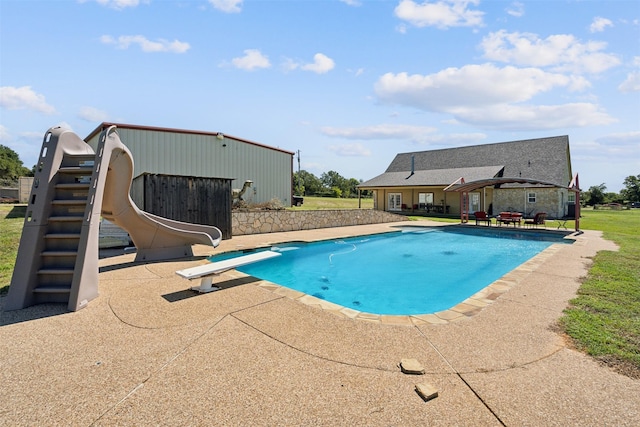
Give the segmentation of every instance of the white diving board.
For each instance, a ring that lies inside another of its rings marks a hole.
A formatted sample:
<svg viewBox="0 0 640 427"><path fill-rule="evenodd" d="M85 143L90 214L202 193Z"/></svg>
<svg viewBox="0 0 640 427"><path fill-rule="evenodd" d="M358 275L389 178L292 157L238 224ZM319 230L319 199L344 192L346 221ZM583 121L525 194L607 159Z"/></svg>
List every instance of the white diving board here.
<svg viewBox="0 0 640 427"><path fill-rule="evenodd" d="M186 279L192 280L197 279L201 279L200 286L190 288L193 290L203 293L214 291L220 288L212 286L213 277L232 269L245 265L257 262L276 257L281 256L281 253L270 251L261 251L233 258L185 269L176 271L176 274Z"/></svg>

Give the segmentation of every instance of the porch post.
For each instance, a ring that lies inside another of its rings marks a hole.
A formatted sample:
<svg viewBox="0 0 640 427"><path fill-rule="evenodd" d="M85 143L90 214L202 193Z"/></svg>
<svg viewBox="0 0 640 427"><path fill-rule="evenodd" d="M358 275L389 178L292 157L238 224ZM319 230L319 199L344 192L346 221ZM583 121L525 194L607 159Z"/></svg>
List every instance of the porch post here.
<svg viewBox="0 0 640 427"><path fill-rule="evenodd" d="M575 179L576 196L575 211L575 231L579 231L580 229L580 200L579 181L578 174L576 174Z"/></svg>
<svg viewBox="0 0 640 427"><path fill-rule="evenodd" d="M464 191L463 190L460 194L461 219L461 223L467 223L468 221L469 216L468 209L468 192Z"/></svg>

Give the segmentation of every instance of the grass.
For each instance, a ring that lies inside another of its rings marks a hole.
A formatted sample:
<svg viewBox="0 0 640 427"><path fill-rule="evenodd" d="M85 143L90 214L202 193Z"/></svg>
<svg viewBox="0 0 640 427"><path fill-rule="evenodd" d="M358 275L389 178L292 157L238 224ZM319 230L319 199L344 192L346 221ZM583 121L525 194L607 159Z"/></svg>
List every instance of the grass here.
<svg viewBox="0 0 640 427"><path fill-rule="evenodd" d="M561 328L571 339L576 347L623 374L633 378L640 378L640 238L640 210L609 211L584 209L582 213L581 229L603 231L604 237L618 244L621 249L617 252L602 251L598 253L590 270L579 289L577 297L571 301L560 321ZM0 293L6 293L10 282L19 243L26 207L18 205L0 205ZM338 199L314 197L305 197L303 206L289 209L294 210L333 209L358 209L358 199ZM372 199L361 199L361 208L370 209L374 206ZM459 219L428 218L432 220L458 223ZM571 230L574 224L571 220L566 226ZM425 218L419 217L408 217L416 220Z"/></svg>
<svg viewBox="0 0 640 427"><path fill-rule="evenodd" d="M619 244L619 252L602 251L595 256L593 265L579 290L576 298L572 300L560 322L562 328L573 341L576 347L623 374L635 378L640 378L640 238L640 210L614 211L582 210L583 218L580 228L603 231L604 238Z"/></svg>
<svg viewBox="0 0 640 427"><path fill-rule="evenodd" d="M290 210L320 210L343 209L355 209L359 208L359 202L362 209L373 209L373 198L363 198L359 200L356 198L330 198L322 197L304 196L303 206L287 208Z"/></svg>
<svg viewBox="0 0 640 427"><path fill-rule="evenodd" d="M7 293L14 267L23 225L26 208L25 206L6 204L0 204L0 294Z"/></svg>

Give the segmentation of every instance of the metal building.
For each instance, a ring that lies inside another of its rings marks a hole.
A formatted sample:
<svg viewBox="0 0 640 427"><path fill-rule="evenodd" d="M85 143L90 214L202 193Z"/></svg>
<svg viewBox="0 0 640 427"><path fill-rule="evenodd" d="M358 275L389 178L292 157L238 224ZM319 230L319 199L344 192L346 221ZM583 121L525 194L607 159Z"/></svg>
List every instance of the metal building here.
<svg viewBox="0 0 640 427"><path fill-rule="evenodd" d="M243 199L250 204L265 203L277 198L284 206L290 206L292 198L293 157L295 153L217 132L209 132L112 123L102 123L84 140L95 149L101 131L115 124L121 140L131 152L134 160L134 178L146 173L209 178L229 178L233 180L232 188L242 188L245 181L250 180L254 184L243 194Z"/></svg>

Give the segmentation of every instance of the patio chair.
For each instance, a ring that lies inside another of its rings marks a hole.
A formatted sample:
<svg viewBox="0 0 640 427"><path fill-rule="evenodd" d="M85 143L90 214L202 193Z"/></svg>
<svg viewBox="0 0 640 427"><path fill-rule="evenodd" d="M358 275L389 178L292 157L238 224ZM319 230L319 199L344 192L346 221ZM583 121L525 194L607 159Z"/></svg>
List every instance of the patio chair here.
<svg viewBox="0 0 640 427"><path fill-rule="evenodd" d="M540 212L536 214L535 214L534 218L525 220L524 222L525 226L534 226L536 229L538 225L545 225L546 213L544 212Z"/></svg>
<svg viewBox="0 0 640 427"><path fill-rule="evenodd" d="M478 211L473 213L476 221L476 225L478 225L478 222L486 222L488 227L489 226L491 225L491 219L487 214L486 212L482 211Z"/></svg>

